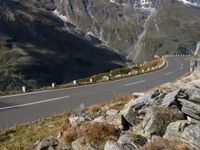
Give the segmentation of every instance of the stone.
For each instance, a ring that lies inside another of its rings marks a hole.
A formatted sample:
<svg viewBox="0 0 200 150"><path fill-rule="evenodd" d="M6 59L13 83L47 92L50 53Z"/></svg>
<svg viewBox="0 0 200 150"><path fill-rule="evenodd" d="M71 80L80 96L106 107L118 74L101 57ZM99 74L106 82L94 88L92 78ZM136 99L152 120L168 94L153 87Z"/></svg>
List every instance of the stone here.
<svg viewBox="0 0 200 150"><path fill-rule="evenodd" d="M138 112L133 109L130 109L125 116L123 114L121 117L121 121L123 128L123 130L127 130L132 126L134 126L140 122L140 119L137 118L138 114L136 113Z"/></svg>
<svg viewBox="0 0 200 150"><path fill-rule="evenodd" d="M85 140L83 136L82 138L80 138L76 140L71 143L73 150L83 150L84 148L84 140Z"/></svg>
<svg viewBox="0 0 200 150"><path fill-rule="evenodd" d="M180 90L176 90L174 91L169 93L164 96L166 97L163 98L161 106L166 107L173 106L171 105L176 105L176 104L175 100Z"/></svg>
<svg viewBox="0 0 200 150"><path fill-rule="evenodd" d="M200 105L200 89L193 88L195 89L186 89L185 92L188 96L188 100L194 102L195 103L199 103Z"/></svg>
<svg viewBox="0 0 200 150"><path fill-rule="evenodd" d="M188 82L184 82L180 80L176 82L175 81L174 86L177 87L179 89L185 88L183 89L190 88L194 88L194 86L190 84L186 83Z"/></svg>
<svg viewBox="0 0 200 150"><path fill-rule="evenodd" d="M181 121L177 121L169 124L165 132L164 138L170 139L173 140L181 140L188 143L192 146L197 149L200 147L200 124L192 123L191 124L187 121L189 120L183 120Z"/></svg>
<svg viewBox="0 0 200 150"><path fill-rule="evenodd" d="M185 139L186 141L192 145L193 145L200 148L200 124L192 124L188 126L187 126L183 132L181 136L181 138Z"/></svg>
<svg viewBox="0 0 200 150"><path fill-rule="evenodd" d="M117 115L118 115L118 113L119 111L114 109L110 109L106 111L106 115L110 116L108 117L113 117Z"/></svg>
<svg viewBox="0 0 200 150"><path fill-rule="evenodd" d="M181 135L185 128L185 127L189 125L189 121L187 120L178 120L178 121L170 123L167 127L165 133L163 137L167 139L175 139L179 140L177 139L181 138Z"/></svg>
<svg viewBox="0 0 200 150"><path fill-rule="evenodd" d="M92 145L88 143L84 146L84 150L97 150L93 147L92 146Z"/></svg>
<svg viewBox="0 0 200 150"><path fill-rule="evenodd" d="M76 109L75 112L75 116L78 116L83 117L85 115L86 107L84 103L83 103L79 106L80 107Z"/></svg>
<svg viewBox="0 0 200 150"><path fill-rule="evenodd" d="M58 145L58 140L52 136L49 137L44 139L36 146L36 150L48 150L49 148L53 149L57 149L56 148Z"/></svg>
<svg viewBox="0 0 200 150"><path fill-rule="evenodd" d="M181 111L185 114L189 116L198 120L200 120L200 105L184 99L178 99L179 103L180 101L181 107Z"/></svg>
<svg viewBox="0 0 200 150"><path fill-rule="evenodd" d="M79 122L82 122L86 120L82 117L69 117L70 124L73 125Z"/></svg>
<svg viewBox="0 0 200 150"><path fill-rule="evenodd" d="M123 134L125 135L121 135L118 140L118 143L121 145L123 145L127 143L131 145L136 149L142 148L140 147L143 146L147 143L147 139L144 137L140 135L133 135Z"/></svg>
<svg viewBox="0 0 200 150"><path fill-rule="evenodd" d="M184 118L183 114L176 108L169 108L159 107L155 107L150 109L149 110L146 114L142 123L142 126L146 134L151 136L152 135L163 135L165 132L165 130L169 123L174 122L172 121L180 120Z"/></svg>
<svg viewBox="0 0 200 150"><path fill-rule="evenodd" d="M161 92L160 90L156 90L151 96L151 99L153 99L159 96Z"/></svg>
<svg viewBox="0 0 200 150"><path fill-rule="evenodd" d="M194 87L200 89L200 79L194 79L196 80L192 80L191 83L192 85L193 83Z"/></svg>
<svg viewBox="0 0 200 150"><path fill-rule="evenodd" d="M106 143L105 148L104 146L104 150L122 150L122 148L119 143L115 142L117 141L108 140Z"/></svg>
<svg viewBox="0 0 200 150"><path fill-rule="evenodd" d="M101 123L106 122L105 117L104 116L100 116L96 118L92 121L92 123L97 122Z"/></svg>

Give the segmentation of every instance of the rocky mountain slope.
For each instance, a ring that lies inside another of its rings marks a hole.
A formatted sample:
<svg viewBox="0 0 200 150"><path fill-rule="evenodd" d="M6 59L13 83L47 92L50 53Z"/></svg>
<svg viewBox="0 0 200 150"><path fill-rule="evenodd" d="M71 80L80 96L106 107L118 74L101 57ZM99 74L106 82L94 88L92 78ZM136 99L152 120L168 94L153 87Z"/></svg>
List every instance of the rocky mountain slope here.
<svg viewBox="0 0 200 150"><path fill-rule="evenodd" d="M76 1L68 0L56 0L51 6L53 13L60 16L65 17L64 21L69 22L85 33L85 37L92 35L96 37L105 44L113 48L118 52L133 60L134 62L143 61L151 57L155 54L163 55L161 54L186 53L191 53L195 48L196 43L199 39L199 28L198 30L200 13L198 0L126 0L74 0Z"/></svg>
<svg viewBox="0 0 200 150"><path fill-rule="evenodd" d="M123 61L119 55L114 52L109 48L105 46L100 46L100 41L94 37L92 43L84 39L81 32L73 31L74 26L71 24L65 23L59 18L47 9L25 0L1 0L0 3L0 92L21 88L22 85L34 87L39 87L49 85L53 82L60 83L68 82L78 78L85 77L101 72L107 71L111 69L119 67L123 65ZM48 2L44 7L50 7Z"/></svg>

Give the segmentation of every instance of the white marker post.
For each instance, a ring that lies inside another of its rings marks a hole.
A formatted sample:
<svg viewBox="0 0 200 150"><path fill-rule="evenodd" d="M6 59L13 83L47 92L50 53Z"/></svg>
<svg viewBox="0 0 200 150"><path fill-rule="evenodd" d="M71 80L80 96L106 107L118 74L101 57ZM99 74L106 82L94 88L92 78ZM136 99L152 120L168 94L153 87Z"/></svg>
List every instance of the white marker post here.
<svg viewBox="0 0 200 150"><path fill-rule="evenodd" d="M52 88L55 88L55 83L52 83Z"/></svg>
<svg viewBox="0 0 200 150"><path fill-rule="evenodd" d="M90 83L94 82L93 81L92 77L91 79L90 77Z"/></svg>
<svg viewBox="0 0 200 150"><path fill-rule="evenodd" d="M73 85L76 85L77 83L77 81L75 79L73 82Z"/></svg>
<svg viewBox="0 0 200 150"><path fill-rule="evenodd" d="M109 81L109 77L107 75L106 77L106 81Z"/></svg>
<svg viewBox="0 0 200 150"><path fill-rule="evenodd" d="M22 88L22 92L25 93L26 91L26 87L24 85Z"/></svg>

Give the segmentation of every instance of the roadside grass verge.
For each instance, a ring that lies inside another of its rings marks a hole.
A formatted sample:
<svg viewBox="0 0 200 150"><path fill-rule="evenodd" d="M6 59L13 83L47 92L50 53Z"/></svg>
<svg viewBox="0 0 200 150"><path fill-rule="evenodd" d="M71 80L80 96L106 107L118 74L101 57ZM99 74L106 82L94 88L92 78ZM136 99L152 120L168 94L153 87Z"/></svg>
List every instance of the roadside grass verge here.
<svg viewBox="0 0 200 150"><path fill-rule="evenodd" d="M56 135L58 130L57 130L60 125L62 124L63 120L65 117L70 115L70 113L66 113L62 114L58 114L48 118L37 120L39 121L32 122L25 124L16 126L11 128L5 129L0 129L0 149L3 150L18 150L27 149L29 148L31 144L35 143L36 141L41 139L50 135Z"/></svg>

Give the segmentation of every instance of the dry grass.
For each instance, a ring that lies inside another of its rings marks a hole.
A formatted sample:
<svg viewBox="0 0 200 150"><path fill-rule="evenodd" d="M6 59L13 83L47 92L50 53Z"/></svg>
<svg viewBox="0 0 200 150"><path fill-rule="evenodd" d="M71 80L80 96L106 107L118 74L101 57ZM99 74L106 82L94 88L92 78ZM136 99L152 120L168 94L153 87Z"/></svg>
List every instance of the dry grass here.
<svg viewBox="0 0 200 150"><path fill-rule="evenodd" d="M78 124L74 126L72 126L62 133L64 133L62 144L63 143L70 145L73 141L82 137L84 137L85 143L93 143L93 144L101 146L102 144L106 142L107 139L115 139L115 140L120 136L119 131L114 125L110 125L110 124L94 122L95 123L86 123Z"/></svg>
<svg viewBox="0 0 200 150"><path fill-rule="evenodd" d="M99 112L101 110L101 106L99 105L93 105L89 107L88 110L89 112L94 113Z"/></svg>
<svg viewBox="0 0 200 150"><path fill-rule="evenodd" d="M155 138L152 142L151 142L147 144L143 147L143 150L190 150L187 145L181 142L177 141L175 141L171 142L160 137Z"/></svg>
<svg viewBox="0 0 200 150"><path fill-rule="evenodd" d="M35 122L29 123L11 128L7 129L1 129L0 132L0 149L3 150L13 150L11 149L17 150L26 149L32 145L32 144L41 139L45 137L47 137L51 135L55 135L56 136L58 132L58 129L62 123L66 116L68 116L68 112L64 114L56 115L52 117L46 119L42 119Z"/></svg>

